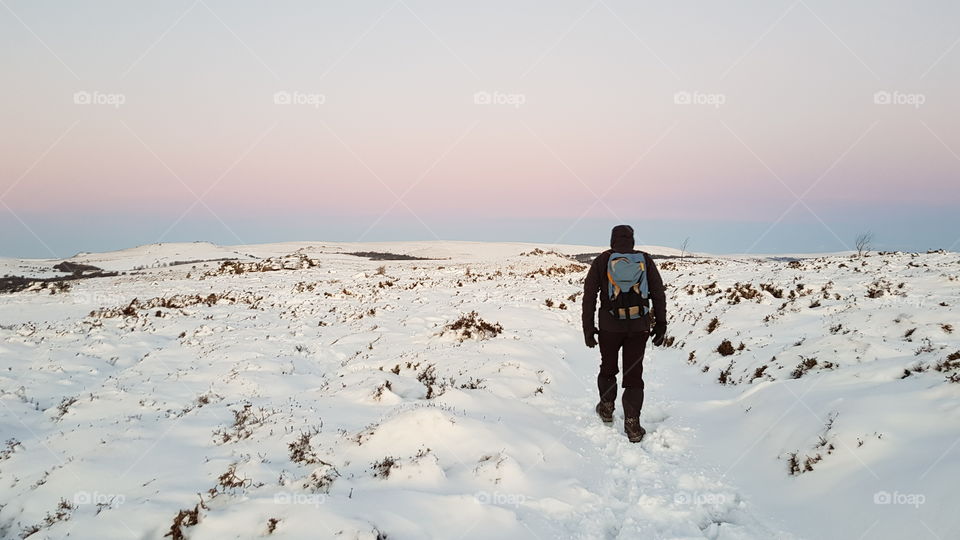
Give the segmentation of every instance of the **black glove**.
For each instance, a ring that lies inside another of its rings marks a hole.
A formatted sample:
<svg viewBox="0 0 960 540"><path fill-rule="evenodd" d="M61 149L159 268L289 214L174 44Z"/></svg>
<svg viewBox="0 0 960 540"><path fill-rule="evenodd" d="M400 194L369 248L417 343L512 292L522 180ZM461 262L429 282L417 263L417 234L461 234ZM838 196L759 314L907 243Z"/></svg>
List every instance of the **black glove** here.
<svg viewBox="0 0 960 540"><path fill-rule="evenodd" d="M599 333L596 327L591 328L593 329L584 329L584 334L586 347L593 348L598 344L594 336Z"/></svg>
<svg viewBox="0 0 960 540"><path fill-rule="evenodd" d="M666 330L667 326L666 323L657 323L654 327L652 337L652 341L653 345L658 346L662 346L664 342L666 335Z"/></svg>

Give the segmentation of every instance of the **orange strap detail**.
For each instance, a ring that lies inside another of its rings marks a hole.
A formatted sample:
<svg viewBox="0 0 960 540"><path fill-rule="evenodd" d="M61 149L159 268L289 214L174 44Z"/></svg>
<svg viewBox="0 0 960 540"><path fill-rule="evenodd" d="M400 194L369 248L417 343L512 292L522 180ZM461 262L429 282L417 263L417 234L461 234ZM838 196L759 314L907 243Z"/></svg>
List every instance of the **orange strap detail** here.
<svg viewBox="0 0 960 540"><path fill-rule="evenodd" d="M615 293L614 295L615 297L619 295L621 291L620 287L618 285L612 277L612 276L608 270L607 274L609 282L609 283L613 285Z"/></svg>

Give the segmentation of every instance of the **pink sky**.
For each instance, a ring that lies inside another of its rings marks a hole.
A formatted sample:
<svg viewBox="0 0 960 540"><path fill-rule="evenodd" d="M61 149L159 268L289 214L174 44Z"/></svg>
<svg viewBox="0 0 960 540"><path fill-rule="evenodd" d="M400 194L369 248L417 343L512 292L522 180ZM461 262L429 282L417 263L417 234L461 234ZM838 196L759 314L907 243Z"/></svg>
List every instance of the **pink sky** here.
<svg viewBox="0 0 960 540"><path fill-rule="evenodd" d="M475 221L503 218L690 219L773 223L800 195L812 210L846 204L909 207L923 220L926 207L937 209L960 203L960 134L956 125L960 51L954 50L956 6L945 2L926 12L884 2L861 5L766 3L738 12L713 6L693 11L682 5L644 10L630 3L533 5L509 4L465 8L427 2L322 8L294 3L269 13L245 4L175 2L150 8L152 18L121 6L46 7L28 2L10 2L13 14L0 12L6 83L0 103L0 192L9 212L42 220L88 212L177 218L203 194L203 203L224 219L262 218L305 212L360 217L388 213L381 226L389 230L393 213ZM122 106L73 103L77 91L122 95ZM321 105L273 103L276 91L324 96ZM477 91L520 97L522 105L474 103ZM877 91L922 99L922 105L874 103ZM676 92L722 99L721 105L675 103Z"/></svg>

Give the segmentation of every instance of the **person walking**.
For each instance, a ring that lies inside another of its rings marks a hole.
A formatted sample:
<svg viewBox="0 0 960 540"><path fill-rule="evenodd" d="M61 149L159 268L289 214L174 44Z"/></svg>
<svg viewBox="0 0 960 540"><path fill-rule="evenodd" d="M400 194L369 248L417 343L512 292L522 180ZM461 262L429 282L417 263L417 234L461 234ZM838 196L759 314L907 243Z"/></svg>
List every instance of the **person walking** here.
<svg viewBox="0 0 960 540"><path fill-rule="evenodd" d="M624 428L630 442L640 442L646 433L639 420L644 398L643 361L646 344L652 333L652 343L656 346L663 345L667 330L664 286L657 267L649 254L634 249L634 229L628 225L618 225L611 230L610 248L597 256L593 261L585 279L582 303L582 323L586 347L593 348L599 344L601 359L597 382L600 400L595 409L603 422L613 422L616 398L619 357L622 351L622 373ZM595 313L598 317L599 329L595 322ZM598 311L597 303L598 293L600 299Z"/></svg>

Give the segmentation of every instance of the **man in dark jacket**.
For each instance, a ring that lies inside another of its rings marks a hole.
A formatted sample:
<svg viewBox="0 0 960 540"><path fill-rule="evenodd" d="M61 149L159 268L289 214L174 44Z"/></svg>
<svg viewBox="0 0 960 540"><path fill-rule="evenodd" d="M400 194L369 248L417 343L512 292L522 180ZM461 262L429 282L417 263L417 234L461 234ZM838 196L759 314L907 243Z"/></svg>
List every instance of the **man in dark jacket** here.
<svg viewBox="0 0 960 540"><path fill-rule="evenodd" d="M625 420L625 430L631 442L640 442L645 432L639 422L644 396L643 366L642 362L647 341L653 328L653 345L662 346L666 335L666 312L664 286L658 270L649 254L634 250L634 230L628 225L618 225L612 229L610 245L611 249L603 252L594 259L585 280L582 307L582 322L586 345L593 349L598 343L594 336L598 334L601 357L600 372L597 379L600 398L596 411L604 422L612 422L617 392L618 357L623 350L622 402ZM608 293L608 263L612 253L643 253L649 294L652 308L648 314L636 319L619 319L612 314L613 305ZM598 292L600 297L599 318L599 329L595 326L594 317L597 312L597 302Z"/></svg>

